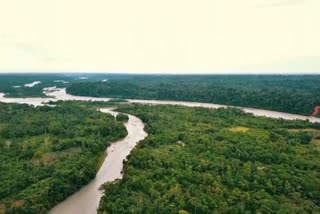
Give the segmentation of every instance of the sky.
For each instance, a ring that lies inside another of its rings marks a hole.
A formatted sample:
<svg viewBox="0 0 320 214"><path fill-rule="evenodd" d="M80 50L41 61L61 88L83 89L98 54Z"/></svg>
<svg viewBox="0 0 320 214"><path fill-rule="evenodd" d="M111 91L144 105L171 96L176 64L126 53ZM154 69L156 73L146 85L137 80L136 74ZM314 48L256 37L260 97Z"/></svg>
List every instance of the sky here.
<svg viewBox="0 0 320 214"><path fill-rule="evenodd" d="M320 0L314 0L128 0L0 0L0 72L116 72L129 73L320 73Z"/></svg>

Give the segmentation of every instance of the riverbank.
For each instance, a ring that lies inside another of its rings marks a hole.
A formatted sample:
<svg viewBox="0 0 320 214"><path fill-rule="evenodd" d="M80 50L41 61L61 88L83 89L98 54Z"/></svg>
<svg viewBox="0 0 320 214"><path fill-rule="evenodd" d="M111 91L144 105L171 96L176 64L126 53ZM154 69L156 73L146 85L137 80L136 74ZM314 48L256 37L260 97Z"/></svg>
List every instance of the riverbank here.
<svg viewBox="0 0 320 214"><path fill-rule="evenodd" d="M123 162L130 153L137 143L145 138L147 134L144 130L144 125L142 121L138 118L129 114L129 119L127 123L125 123L126 129L127 127L128 135L124 139L117 141L111 144L107 149L107 155L104 161L95 178L87 185L81 188L81 189L53 208L49 213L54 214L71 214L75 213L82 214L95 214L99 204L102 194L99 190L101 185L107 182L111 182L117 179L121 179L122 177ZM100 109L101 112L111 114L115 116L118 113L109 109Z"/></svg>
<svg viewBox="0 0 320 214"><path fill-rule="evenodd" d="M263 116L273 118L280 118L290 120L297 120L295 119L304 120L308 120L311 122L320 122L320 118L310 116L310 117L306 116L288 113L268 110L251 108L222 105L207 103L176 101L147 100L131 99L127 99L129 103L143 104L160 105L178 105L190 107L197 107L212 108L214 109L219 108L223 108L232 107L239 108L248 113L251 113L256 116ZM48 102L53 101L64 100L64 101L68 100L83 101L103 101L107 102L112 98L102 98L81 96L77 96L71 95L66 93L66 88L60 88L52 87L44 89L44 94L51 98L7 98L0 95L0 102L13 103L22 103L29 104L37 106L38 105L43 105Z"/></svg>

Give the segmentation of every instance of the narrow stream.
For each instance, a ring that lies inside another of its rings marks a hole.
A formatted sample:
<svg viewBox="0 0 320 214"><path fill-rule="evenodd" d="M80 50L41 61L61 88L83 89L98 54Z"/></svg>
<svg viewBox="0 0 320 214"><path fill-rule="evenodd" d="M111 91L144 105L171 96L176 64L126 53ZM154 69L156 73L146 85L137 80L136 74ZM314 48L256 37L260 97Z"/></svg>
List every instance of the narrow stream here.
<svg viewBox="0 0 320 214"><path fill-rule="evenodd" d="M123 162L130 153L137 143L145 138L147 134L144 130L144 125L142 121L138 118L129 114L129 120L125 125L128 132L128 135L123 139L115 142L110 145L107 150L107 154L108 154L96 176L89 184L81 188L81 189L53 208L49 213L54 214L92 214L96 213L102 194L99 190L99 188L103 183L113 181L119 178L123 178L121 172L123 168ZM114 115L118 113L108 109L100 109L100 111L106 113L110 113Z"/></svg>

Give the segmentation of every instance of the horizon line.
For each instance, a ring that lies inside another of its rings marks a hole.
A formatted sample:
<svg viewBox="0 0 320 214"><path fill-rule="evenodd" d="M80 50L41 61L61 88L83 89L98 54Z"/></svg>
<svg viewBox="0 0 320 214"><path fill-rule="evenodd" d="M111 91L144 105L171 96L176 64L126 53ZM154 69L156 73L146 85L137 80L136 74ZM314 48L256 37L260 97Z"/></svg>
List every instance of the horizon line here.
<svg viewBox="0 0 320 214"><path fill-rule="evenodd" d="M320 75L320 72L306 72L302 73L302 72L297 73L293 72L272 72L268 73L262 72L243 72L235 73L231 72L221 73L210 73L202 72L192 73L190 72L186 73L182 72L178 73L170 72L171 73L162 72L164 73L158 72L150 72L152 73L144 72L103 72L97 71L93 72L87 71L78 71L80 72L74 71L12 71L14 72L6 71L0 71L0 75L3 74L92 74L117 75Z"/></svg>

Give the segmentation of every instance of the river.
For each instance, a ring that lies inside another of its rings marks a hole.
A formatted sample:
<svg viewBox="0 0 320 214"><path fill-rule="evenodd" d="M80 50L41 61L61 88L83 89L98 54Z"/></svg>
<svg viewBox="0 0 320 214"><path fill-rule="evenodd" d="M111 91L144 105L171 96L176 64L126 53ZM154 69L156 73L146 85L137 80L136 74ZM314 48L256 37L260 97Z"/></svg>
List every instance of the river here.
<svg viewBox="0 0 320 214"><path fill-rule="evenodd" d="M49 213L54 214L92 214L96 213L102 194L99 190L99 187L106 182L113 181L117 179L122 178L121 172L123 168L123 162L130 153L137 143L145 138L147 134L144 130L144 125L142 121L138 118L129 114L129 120L125 125L128 132L128 135L123 139L113 143L108 147L106 159L104 161L95 178L88 184L59 204L52 209ZM115 115L118 113L108 109L101 109L99 110L105 113L110 113Z"/></svg>
<svg viewBox="0 0 320 214"><path fill-rule="evenodd" d="M102 195L98 189L103 183L123 177L121 173L123 166L123 161L139 141L145 138L147 134L144 130L144 125L140 119L129 114L129 120L125 125L128 131L127 137L110 145L107 150L108 154L97 174L95 179L52 209L49 213L54 214L93 214L95 213ZM66 100L99 101L109 101L111 98L101 98L78 96L74 96L66 93L66 90L53 87L44 89L44 93L51 98L5 98L3 93L0 93L0 102L13 103L23 103L36 106L43 105L49 101ZM308 120L311 122L320 122L320 118L303 116L299 115L273 111L250 108L237 107L249 113L251 113L257 116L264 116L274 118L280 118L292 120L299 119L304 120ZM213 104L193 102L172 101L146 100L130 99L127 102L132 103L159 105L178 105L192 107L219 108L224 108L229 106ZM101 109L99 110L105 113L110 113L115 115L118 113L109 109Z"/></svg>
<svg viewBox="0 0 320 214"><path fill-rule="evenodd" d="M302 120L308 120L311 122L320 122L320 118L309 116L305 116L294 114L287 113L268 110L259 109L243 107L239 107L222 105L207 103L194 102L176 101L147 100L135 99L128 99L128 103L148 104L155 105L178 105L192 107L218 108L232 107L239 108L248 113L252 113L254 115L258 116L262 116L274 118L281 118L291 120L299 119ZM77 96L71 95L66 93L66 89L60 88L50 87L52 88L44 88L44 95L50 96L50 98L5 98L4 94L0 93L0 102L15 103L23 103L35 105L42 105L47 102L51 101L64 100L71 100L94 101L108 101L112 98L102 98L81 96Z"/></svg>

